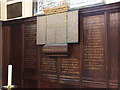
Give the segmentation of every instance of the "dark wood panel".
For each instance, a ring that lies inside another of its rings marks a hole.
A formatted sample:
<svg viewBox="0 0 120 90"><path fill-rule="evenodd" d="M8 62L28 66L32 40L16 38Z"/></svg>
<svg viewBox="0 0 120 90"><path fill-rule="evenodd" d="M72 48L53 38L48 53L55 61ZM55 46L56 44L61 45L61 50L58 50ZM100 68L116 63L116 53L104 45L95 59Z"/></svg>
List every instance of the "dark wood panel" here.
<svg viewBox="0 0 120 90"><path fill-rule="evenodd" d="M1 22L0 31L0 86L2 86L2 57L3 59L2 52L3 52L2 43L3 39L2 41L2 33L3 35L2 30L2 24Z"/></svg>
<svg viewBox="0 0 120 90"><path fill-rule="evenodd" d="M95 80L95 82L99 81L97 82L104 82L105 84L106 80L106 67L107 63L106 65L105 54L105 32L104 28L105 30L105 25L104 20L105 22L105 16L103 15L93 15L95 16L90 16L84 17L83 21L84 23L83 22L84 28L83 26L84 30L84 57L83 55L84 59L84 66L83 79L85 80L92 81L94 81L90 83L93 83Z"/></svg>
<svg viewBox="0 0 120 90"><path fill-rule="evenodd" d="M18 79L19 79L19 82L15 83L17 81L13 80L13 83L17 85L19 87L21 87L21 83L22 75L21 77L22 73L22 65L23 57L22 59L23 55L23 37L22 33L23 35L22 26L21 24L12 24L14 25L10 25L10 62L13 66L13 78Z"/></svg>
<svg viewBox="0 0 120 90"><path fill-rule="evenodd" d="M80 54L80 53L79 49L80 51L79 44L69 44L69 48L68 49L70 53L68 57L61 57L60 60L60 75L59 76L61 85L62 84L77 85L79 86L80 84L80 76L79 78L80 74L80 70L79 72L80 68L80 56L79 58Z"/></svg>
<svg viewBox="0 0 120 90"><path fill-rule="evenodd" d="M110 25L108 32L108 54L109 58L108 56L109 64L109 70L110 68L109 75L110 83L118 83L118 13L111 13L109 17L110 18L110 22L108 23L110 23L109 27Z"/></svg>
<svg viewBox="0 0 120 90"><path fill-rule="evenodd" d="M58 83L54 80L47 78L41 78L41 82L40 85L41 83L41 88L59 88L59 84L56 84Z"/></svg>
<svg viewBox="0 0 120 90"><path fill-rule="evenodd" d="M8 26L4 26L2 29L2 41L3 39L2 44L2 51L3 49L2 56L3 57L2 60L3 60L2 63L2 83L3 85L7 85L7 74L8 70L7 72L8 67L7 69L8 66L6 65L10 64L10 27Z"/></svg>
<svg viewBox="0 0 120 90"><path fill-rule="evenodd" d="M7 5L7 19L16 18L17 17L21 17L22 15L22 2L17 2L19 3L15 3L13 4Z"/></svg>
<svg viewBox="0 0 120 90"><path fill-rule="evenodd" d="M118 14L118 80L120 83L120 68L119 70L120 66L120 16L119 18L120 15L120 11Z"/></svg>
<svg viewBox="0 0 120 90"><path fill-rule="evenodd" d="M36 40L36 31L37 27L36 26L36 22L28 22L23 24L24 34L24 54L23 69L23 87L26 88L30 88L28 87L32 88L36 88L38 86L37 84L40 76L39 73L38 69L39 71L38 64L38 59Z"/></svg>
<svg viewBox="0 0 120 90"><path fill-rule="evenodd" d="M35 80L24 80L24 88L36 88L37 86L37 81Z"/></svg>
<svg viewBox="0 0 120 90"><path fill-rule="evenodd" d="M36 23L25 23L24 26L24 70L31 69L37 69L37 53L36 38Z"/></svg>

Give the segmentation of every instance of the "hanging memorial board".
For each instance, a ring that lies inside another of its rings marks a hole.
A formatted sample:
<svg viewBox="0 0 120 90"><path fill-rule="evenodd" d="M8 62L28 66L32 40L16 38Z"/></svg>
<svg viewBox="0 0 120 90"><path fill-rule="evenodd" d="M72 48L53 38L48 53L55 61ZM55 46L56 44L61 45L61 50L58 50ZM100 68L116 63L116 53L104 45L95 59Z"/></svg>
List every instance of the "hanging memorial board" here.
<svg viewBox="0 0 120 90"><path fill-rule="evenodd" d="M47 44L53 44L58 43L56 44L61 43L66 43L66 27L67 17L67 13L61 13L57 14L49 15L47 17Z"/></svg>
<svg viewBox="0 0 120 90"><path fill-rule="evenodd" d="M46 42L46 27L47 29L46 24L47 24L46 21L46 16L41 16L43 17L37 17L37 44L45 44Z"/></svg>
<svg viewBox="0 0 120 90"><path fill-rule="evenodd" d="M68 13L68 19L67 23L68 21L67 34L67 43L74 43L78 42L78 22L79 24L78 17L78 11L71 11L69 12Z"/></svg>
<svg viewBox="0 0 120 90"><path fill-rule="evenodd" d="M59 44L74 43L78 43L78 22L79 24L78 17L78 11L69 11L71 12L67 12L56 14L45 16L37 17L37 44Z"/></svg>

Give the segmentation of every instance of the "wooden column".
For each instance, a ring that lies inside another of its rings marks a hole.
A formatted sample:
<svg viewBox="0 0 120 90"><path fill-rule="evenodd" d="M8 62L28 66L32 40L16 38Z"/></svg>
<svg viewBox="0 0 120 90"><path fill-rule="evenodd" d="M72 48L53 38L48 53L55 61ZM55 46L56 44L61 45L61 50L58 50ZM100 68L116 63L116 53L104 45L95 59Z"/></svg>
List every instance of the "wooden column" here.
<svg viewBox="0 0 120 90"><path fill-rule="evenodd" d="M2 85L2 25L1 24L2 22L0 20L0 89Z"/></svg>

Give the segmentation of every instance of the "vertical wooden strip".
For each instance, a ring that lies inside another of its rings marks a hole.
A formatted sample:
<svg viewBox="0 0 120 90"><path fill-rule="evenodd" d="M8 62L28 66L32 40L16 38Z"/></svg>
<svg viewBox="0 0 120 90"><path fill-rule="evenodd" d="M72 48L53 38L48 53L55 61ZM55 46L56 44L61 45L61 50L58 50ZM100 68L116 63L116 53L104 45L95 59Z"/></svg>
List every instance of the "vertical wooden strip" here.
<svg viewBox="0 0 120 90"><path fill-rule="evenodd" d="M104 58L106 66L105 65L106 78L106 88L110 87L109 86L109 67L108 54L107 55L108 49L107 45L108 37L107 39L108 35L108 32L107 34L109 27L109 22L108 24L109 20L109 17L107 16L108 14L106 11L104 15L105 20L104 21L105 25L104 30L104 47L105 51L104 49L104 55L105 57Z"/></svg>
<svg viewBox="0 0 120 90"><path fill-rule="evenodd" d="M7 65L10 64L10 27L8 26L4 26L2 29L2 49L1 47L2 51L2 85L6 85L7 84L7 80L6 82L7 78L6 76L7 74Z"/></svg>
<svg viewBox="0 0 120 90"><path fill-rule="evenodd" d="M119 85L120 79L120 77L119 79L120 75L120 38L119 40L120 36L120 12L118 12L118 88L120 88L120 83ZM120 8L119 9L120 11Z"/></svg>
<svg viewBox="0 0 120 90"><path fill-rule="evenodd" d="M108 15L107 15L109 20L106 22L110 22L108 24L108 33L107 31L108 34L107 39L108 37L108 42L107 40L108 46L107 44L108 51L107 49L108 53L107 51L108 57L108 66L109 64L108 69L109 69L108 72L109 88L114 88L112 87L117 88L118 88L118 82L119 84L118 80L118 76L119 70L118 72L119 67L118 62L119 62L118 55L118 49L119 51L118 46L118 24L119 26L118 21L118 17L119 17L117 12L115 13L111 13Z"/></svg>
<svg viewBox="0 0 120 90"><path fill-rule="evenodd" d="M40 60L41 56L41 47L39 46L37 46L37 50L38 54L37 52L38 58L37 67L38 73L39 75L37 76L42 76L41 75L41 66L40 68L41 64L40 66L41 63L40 62L41 58ZM41 88L41 82L40 77L38 77L38 88Z"/></svg>
<svg viewBox="0 0 120 90"><path fill-rule="evenodd" d="M83 29L84 31L83 26L83 17L81 16L79 16L79 21L80 19L79 23L80 21L79 25L80 31L79 30L80 35L79 33L80 43L80 51L79 49L80 55L80 71L79 69L80 73L80 88L82 88L82 82L83 70L84 66L83 68L84 64L83 62L84 58L84 52L83 41L84 35L83 37L84 33Z"/></svg>
<svg viewBox="0 0 120 90"><path fill-rule="evenodd" d="M57 58L57 80L58 88L60 88L60 69L61 57L57 57L56 60Z"/></svg>
<svg viewBox="0 0 120 90"><path fill-rule="evenodd" d="M0 88L3 88L1 87L2 85L2 49L3 51L2 46L2 22L0 20ZM1 10L0 9L0 11L1 11ZM1 13L0 12L0 14L1 14Z"/></svg>
<svg viewBox="0 0 120 90"><path fill-rule="evenodd" d="M22 58L21 62L22 60L21 65L21 80L22 78L21 82L22 86L21 84L21 88L24 88L24 75L23 77L24 73L24 37L25 39L24 34L24 24L22 24L22 48L23 46L22 51Z"/></svg>

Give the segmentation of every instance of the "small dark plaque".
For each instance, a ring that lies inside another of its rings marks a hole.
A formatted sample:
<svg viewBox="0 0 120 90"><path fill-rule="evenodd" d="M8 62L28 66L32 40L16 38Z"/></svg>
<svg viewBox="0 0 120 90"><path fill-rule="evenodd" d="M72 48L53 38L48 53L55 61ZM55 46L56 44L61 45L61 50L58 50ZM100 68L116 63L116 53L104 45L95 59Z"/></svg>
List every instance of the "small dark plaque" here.
<svg viewBox="0 0 120 90"><path fill-rule="evenodd" d="M15 18L23 16L22 15L22 2L17 2L19 3L15 3L13 4L7 5L7 19Z"/></svg>

